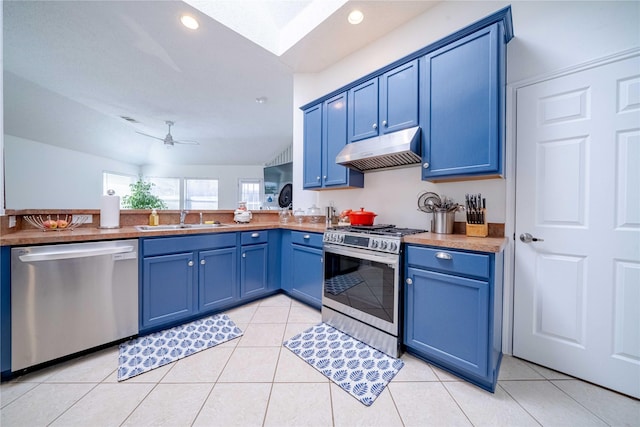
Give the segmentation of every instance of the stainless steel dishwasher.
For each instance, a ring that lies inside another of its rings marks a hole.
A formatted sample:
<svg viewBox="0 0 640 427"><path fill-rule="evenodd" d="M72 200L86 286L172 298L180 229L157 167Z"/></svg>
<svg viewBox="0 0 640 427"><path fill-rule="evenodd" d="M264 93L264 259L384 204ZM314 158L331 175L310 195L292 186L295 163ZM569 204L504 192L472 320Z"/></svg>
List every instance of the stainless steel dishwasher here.
<svg viewBox="0 0 640 427"><path fill-rule="evenodd" d="M138 240L133 240L112 241L11 248L11 290L12 372L18 370L138 334Z"/></svg>

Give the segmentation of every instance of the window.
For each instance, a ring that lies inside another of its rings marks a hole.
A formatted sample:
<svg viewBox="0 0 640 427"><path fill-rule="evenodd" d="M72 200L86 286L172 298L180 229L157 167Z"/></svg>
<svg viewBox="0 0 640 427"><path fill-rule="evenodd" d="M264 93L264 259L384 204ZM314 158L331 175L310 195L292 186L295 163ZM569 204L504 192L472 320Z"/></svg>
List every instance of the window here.
<svg viewBox="0 0 640 427"><path fill-rule="evenodd" d="M106 195L108 190L110 189L114 190L116 195L120 196L121 205L122 204L124 196L130 195L131 190L129 185L135 183L138 177L134 175L121 174L109 172L103 172L103 195Z"/></svg>
<svg viewBox="0 0 640 427"><path fill-rule="evenodd" d="M168 210L181 210L181 205L180 182L180 178L149 177L144 180L153 184L151 192L165 202Z"/></svg>
<svg viewBox="0 0 640 427"><path fill-rule="evenodd" d="M185 179L184 186L184 209L191 210L213 210L218 209L218 180L212 179Z"/></svg>
<svg viewBox="0 0 640 427"><path fill-rule="evenodd" d="M258 210L261 208L262 180L258 179L239 179L239 202L244 200L247 204L247 209L252 210Z"/></svg>

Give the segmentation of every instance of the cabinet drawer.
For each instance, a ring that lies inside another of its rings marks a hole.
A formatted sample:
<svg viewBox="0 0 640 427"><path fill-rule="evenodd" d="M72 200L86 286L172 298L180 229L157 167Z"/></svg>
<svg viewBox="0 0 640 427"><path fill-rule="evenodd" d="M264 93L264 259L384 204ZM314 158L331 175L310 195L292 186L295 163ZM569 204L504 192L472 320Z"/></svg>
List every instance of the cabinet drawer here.
<svg viewBox="0 0 640 427"><path fill-rule="evenodd" d="M268 240L268 230L261 230L259 231L249 231L241 233L241 244L244 245L262 243L266 243Z"/></svg>
<svg viewBox="0 0 640 427"><path fill-rule="evenodd" d="M213 234L192 236L169 237L155 238L147 238L142 240L142 250L143 256L149 256L184 252L205 249L210 249L236 246L236 237L235 233L217 233Z"/></svg>
<svg viewBox="0 0 640 427"><path fill-rule="evenodd" d="M490 266L491 262L490 255L486 254L462 252L445 248L440 248L413 246L408 246L406 255L408 266L415 266L451 274L484 278L490 278Z"/></svg>
<svg viewBox="0 0 640 427"><path fill-rule="evenodd" d="M292 231L291 239L292 237L292 243L297 244L309 246L318 248L322 248L323 244L323 234L302 232L296 231Z"/></svg>

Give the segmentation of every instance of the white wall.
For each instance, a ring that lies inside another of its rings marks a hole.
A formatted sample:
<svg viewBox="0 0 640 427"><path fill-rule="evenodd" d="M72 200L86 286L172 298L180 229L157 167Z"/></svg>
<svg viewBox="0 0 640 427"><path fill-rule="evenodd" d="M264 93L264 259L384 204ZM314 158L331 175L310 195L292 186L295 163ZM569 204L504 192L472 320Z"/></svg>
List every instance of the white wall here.
<svg viewBox="0 0 640 427"><path fill-rule="evenodd" d="M338 210L363 207L378 214L377 223L391 222L404 227L428 227L429 214L417 212L417 195L424 190L435 191L463 202L465 193L484 193L488 202L488 221L493 222L506 222L506 181L501 179L435 184L420 180L420 167L366 173L364 190L338 190L317 192L302 190L302 161L303 117L299 107L448 35L506 6L509 2L455 2L442 2L393 32L317 74L299 74L294 77L294 142L294 206L305 208L314 203L322 207L333 201ZM639 32L640 2L605 1L601 2L560 2L516 1L511 3L515 37L509 44L507 50L507 83L520 81L640 45ZM515 143L507 138L507 150L511 150ZM456 220L463 221L462 213Z"/></svg>
<svg viewBox="0 0 640 427"><path fill-rule="evenodd" d="M116 172L136 175L140 173L138 166L62 148L5 134L4 139L5 159L12 159L5 164L5 192L7 209L99 209L102 190L102 171Z"/></svg>
<svg viewBox="0 0 640 427"><path fill-rule="evenodd" d="M227 210L234 209L238 206L238 179L263 179L263 165L258 165L254 166L248 165L223 166L215 165L191 165L187 166L173 165L148 165L142 167L142 174L146 176L174 177L197 178L205 178L218 179L219 183L218 192L219 203L218 208Z"/></svg>

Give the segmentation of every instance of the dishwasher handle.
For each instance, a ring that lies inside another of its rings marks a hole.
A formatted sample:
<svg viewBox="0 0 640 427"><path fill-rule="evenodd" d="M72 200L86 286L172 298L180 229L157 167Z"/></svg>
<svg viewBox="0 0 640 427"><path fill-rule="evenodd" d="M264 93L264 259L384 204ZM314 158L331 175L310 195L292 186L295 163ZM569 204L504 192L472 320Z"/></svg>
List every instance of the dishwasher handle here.
<svg viewBox="0 0 640 427"><path fill-rule="evenodd" d="M84 258L106 255L113 255L117 254L130 253L134 251L134 246L122 246L120 247L97 248L93 249L82 249L66 251L56 251L37 253L33 254L27 253L19 256L19 259L23 262L46 261L67 259ZM133 257L135 257L135 252Z"/></svg>

